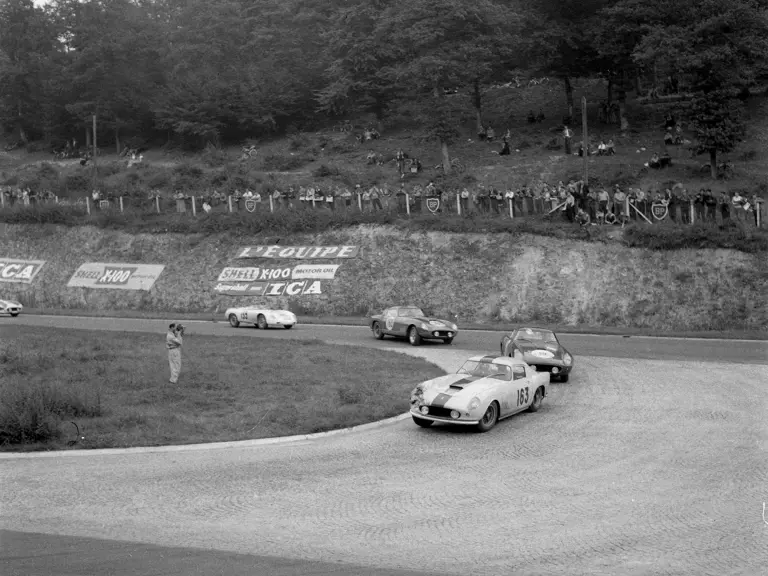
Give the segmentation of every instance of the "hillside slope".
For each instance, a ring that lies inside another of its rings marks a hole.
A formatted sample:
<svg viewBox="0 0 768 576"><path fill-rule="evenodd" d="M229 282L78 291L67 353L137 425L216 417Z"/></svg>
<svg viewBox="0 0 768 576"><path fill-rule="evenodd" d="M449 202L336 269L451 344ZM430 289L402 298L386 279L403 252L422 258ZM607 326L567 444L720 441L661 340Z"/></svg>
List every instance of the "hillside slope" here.
<svg viewBox="0 0 768 576"><path fill-rule="evenodd" d="M762 254L753 255L726 250L649 251L599 243L585 243L530 236L429 233L409 234L387 227L365 226L342 231L280 238L280 245L360 245L360 256L351 260L319 261L341 265L334 280L323 281L323 294L314 296L249 298L222 296L212 290L223 267L296 265L298 260L237 260L233 258L244 245L273 244L277 238L232 239L227 235L136 235L99 229L4 224L0 226L0 257L47 260L46 264L32 285L0 284L0 296L16 297L30 307L190 312L219 311L234 303L258 302L311 315L363 315L395 303L416 303L438 314L456 313L465 321L540 321L554 324L652 328L666 330L764 329L768 321L768 264ZM87 261L161 263L167 266L150 293L65 287L79 265Z"/></svg>

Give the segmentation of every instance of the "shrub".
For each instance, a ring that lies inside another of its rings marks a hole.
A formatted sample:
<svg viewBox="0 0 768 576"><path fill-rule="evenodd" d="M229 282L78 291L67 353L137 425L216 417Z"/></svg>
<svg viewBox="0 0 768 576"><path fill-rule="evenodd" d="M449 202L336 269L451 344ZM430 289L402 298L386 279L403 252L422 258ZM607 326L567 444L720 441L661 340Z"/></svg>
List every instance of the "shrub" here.
<svg viewBox="0 0 768 576"><path fill-rule="evenodd" d="M330 152L335 153L350 153L356 151L356 146L352 141L346 140L337 140L332 143L329 148Z"/></svg>
<svg viewBox="0 0 768 576"><path fill-rule="evenodd" d="M76 173L67 175L64 182L64 189L67 195L75 195L73 194L82 195L88 193L91 188L92 180L91 178L82 173Z"/></svg>
<svg viewBox="0 0 768 576"><path fill-rule="evenodd" d="M327 177L338 176L342 173L341 169L334 165L328 166L325 164L321 164L320 166L312 171L312 175L316 177L322 178Z"/></svg>
<svg viewBox="0 0 768 576"><path fill-rule="evenodd" d="M201 159L203 163L210 167L214 168L224 166L228 161L227 154L220 148L209 143L201 154Z"/></svg>

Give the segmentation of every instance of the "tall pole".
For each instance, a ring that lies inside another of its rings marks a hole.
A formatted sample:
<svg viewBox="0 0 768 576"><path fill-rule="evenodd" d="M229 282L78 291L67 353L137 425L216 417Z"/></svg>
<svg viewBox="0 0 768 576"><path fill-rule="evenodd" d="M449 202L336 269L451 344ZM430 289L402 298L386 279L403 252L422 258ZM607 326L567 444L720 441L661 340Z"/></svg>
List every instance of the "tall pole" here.
<svg viewBox="0 0 768 576"><path fill-rule="evenodd" d="M92 187L94 191L96 188L96 182L97 172L96 161L97 139L97 118L95 114L92 117L92 130L93 152L93 183Z"/></svg>
<svg viewBox="0 0 768 576"><path fill-rule="evenodd" d="M583 138L582 142L583 156L583 184L588 186L588 157L589 153L587 115L587 104L586 97L583 96L581 104L582 106L582 128Z"/></svg>

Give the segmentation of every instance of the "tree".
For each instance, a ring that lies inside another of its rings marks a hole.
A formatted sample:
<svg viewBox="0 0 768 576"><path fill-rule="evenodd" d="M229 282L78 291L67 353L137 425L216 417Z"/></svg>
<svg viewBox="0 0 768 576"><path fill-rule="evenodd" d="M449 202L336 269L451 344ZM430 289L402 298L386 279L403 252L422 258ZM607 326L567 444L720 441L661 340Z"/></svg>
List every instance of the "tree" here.
<svg viewBox="0 0 768 576"><path fill-rule="evenodd" d="M413 99L419 101L422 120L429 136L436 140L440 146L443 168L446 174L451 172L449 146L459 134L454 108L445 96L444 88L470 85L483 76L497 62L495 51L480 47L480 42L501 45L511 44L516 28L515 15L504 2L492 0L479 0L470 4L459 0L411 0L397 2L383 13L376 33L389 38L393 46L397 47L397 79Z"/></svg>
<svg viewBox="0 0 768 576"><path fill-rule="evenodd" d="M741 89L748 89L768 70L768 12L765 0L682 0L671 6L660 0L654 0L660 9L647 27L647 32L635 50L634 57L641 64L659 63L668 69L677 69L686 79L695 97L689 106L679 108L680 112L694 122L698 140L695 151L709 154L712 178L717 178L717 153L731 151L745 129L741 112L744 105L735 98Z"/></svg>

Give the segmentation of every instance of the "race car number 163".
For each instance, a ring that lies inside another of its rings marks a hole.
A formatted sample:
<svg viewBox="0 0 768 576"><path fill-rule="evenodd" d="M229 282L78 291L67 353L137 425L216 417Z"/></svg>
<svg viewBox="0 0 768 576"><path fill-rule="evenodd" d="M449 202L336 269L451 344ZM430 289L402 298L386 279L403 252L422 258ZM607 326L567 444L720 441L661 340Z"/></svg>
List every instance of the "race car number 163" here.
<svg viewBox="0 0 768 576"><path fill-rule="evenodd" d="M529 399L529 388L525 387L518 390L517 397L517 406L523 405L527 403Z"/></svg>

